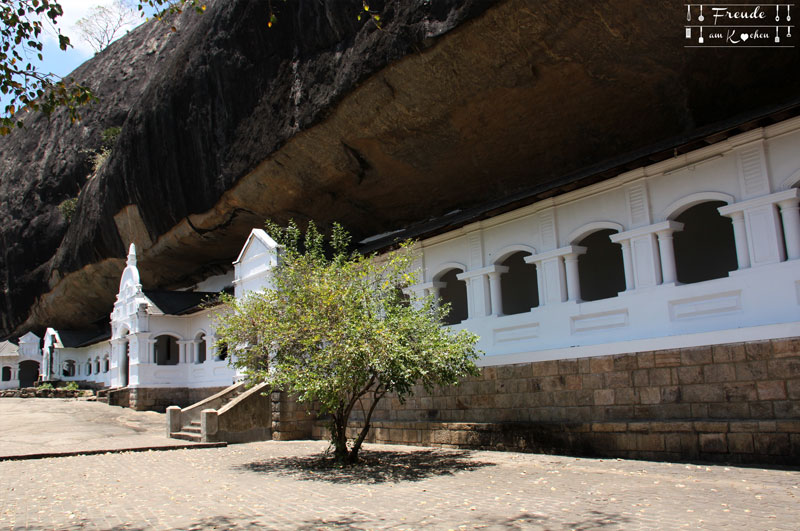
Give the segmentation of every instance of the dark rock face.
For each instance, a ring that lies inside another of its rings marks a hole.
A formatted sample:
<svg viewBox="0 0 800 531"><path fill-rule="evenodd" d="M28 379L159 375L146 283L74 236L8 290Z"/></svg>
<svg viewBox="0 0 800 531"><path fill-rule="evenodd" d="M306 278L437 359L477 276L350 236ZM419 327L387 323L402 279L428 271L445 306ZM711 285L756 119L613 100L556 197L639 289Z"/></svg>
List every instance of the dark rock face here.
<svg viewBox="0 0 800 531"><path fill-rule="evenodd" d="M28 117L26 130L0 141L3 294L0 336L43 326L80 326L106 315L114 297L128 242L138 243L144 284L151 289L184 285L230 265L248 231L266 219L313 219L323 224L339 219L360 238L527 190L555 188L565 175L741 114L796 101L800 82L800 62L796 50L684 50L681 5L666 1L639 3L484 1L388 2L382 9L383 29L355 20L360 1L345 10L341 2L308 0L283 3L278 25L267 31L267 2L231 0L213 2L204 16L182 15L175 35L154 23L136 30L78 69L74 76L91 81L101 99L76 127L55 118ZM110 158L96 176L86 179L91 169L83 149L97 149L101 130L113 125L124 126ZM55 205L77 193L82 188L77 213L68 227Z"/></svg>

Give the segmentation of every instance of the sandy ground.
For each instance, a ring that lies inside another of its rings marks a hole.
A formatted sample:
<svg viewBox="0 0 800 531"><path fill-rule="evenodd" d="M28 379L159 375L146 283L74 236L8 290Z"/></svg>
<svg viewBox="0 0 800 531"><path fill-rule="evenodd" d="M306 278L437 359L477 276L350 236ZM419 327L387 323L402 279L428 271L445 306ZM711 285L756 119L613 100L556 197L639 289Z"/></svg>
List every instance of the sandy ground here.
<svg viewBox="0 0 800 531"><path fill-rule="evenodd" d="M88 402L80 399L0 398L0 457L31 454L182 445L188 442L166 438L166 420L164 414L153 412L140 412L96 402Z"/></svg>

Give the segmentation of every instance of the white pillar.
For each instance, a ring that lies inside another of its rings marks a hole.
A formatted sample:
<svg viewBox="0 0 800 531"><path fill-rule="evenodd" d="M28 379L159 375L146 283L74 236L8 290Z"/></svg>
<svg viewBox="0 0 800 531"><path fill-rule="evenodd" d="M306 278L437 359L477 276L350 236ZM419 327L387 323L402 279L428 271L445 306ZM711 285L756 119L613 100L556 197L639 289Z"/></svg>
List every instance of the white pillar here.
<svg viewBox="0 0 800 531"><path fill-rule="evenodd" d="M778 202L780 210L787 253L787 259L792 260L800 258L800 207L797 205L800 200L796 198L790 199Z"/></svg>
<svg viewBox="0 0 800 531"><path fill-rule="evenodd" d="M179 347L179 364L183 364L188 362L187 357L187 342L183 340L178 340L177 343Z"/></svg>
<svg viewBox="0 0 800 531"><path fill-rule="evenodd" d="M156 364L156 343L157 343L156 339L147 339L147 359L146 363L152 364Z"/></svg>
<svg viewBox="0 0 800 531"><path fill-rule="evenodd" d="M675 256L674 252L673 235L674 229L669 229L658 231L657 233L662 275L662 282L666 284L677 282L677 276Z"/></svg>
<svg viewBox="0 0 800 531"><path fill-rule="evenodd" d="M751 263L748 246L747 233L743 211L734 211L727 215L733 220L733 226L738 266L739 270L749 268Z"/></svg>
<svg viewBox="0 0 800 531"><path fill-rule="evenodd" d="M618 242L621 245L625 279L626 287L626 292L635 289L634 272L634 267L631 252L631 244L629 239L625 239Z"/></svg>
<svg viewBox="0 0 800 531"><path fill-rule="evenodd" d="M541 262L534 263L536 270L537 280L538 302L538 306L545 306L545 299L546 295L544 289L544 277L542 271Z"/></svg>
<svg viewBox="0 0 800 531"><path fill-rule="evenodd" d="M584 252L575 252L567 254L563 256L566 270L567 300L570 301L580 302L581 298L578 262L578 256Z"/></svg>
<svg viewBox="0 0 800 531"><path fill-rule="evenodd" d="M496 317L503 315L502 308L502 295L500 279L501 272L492 272L488 274L491 303L491 315Z"/></svg>

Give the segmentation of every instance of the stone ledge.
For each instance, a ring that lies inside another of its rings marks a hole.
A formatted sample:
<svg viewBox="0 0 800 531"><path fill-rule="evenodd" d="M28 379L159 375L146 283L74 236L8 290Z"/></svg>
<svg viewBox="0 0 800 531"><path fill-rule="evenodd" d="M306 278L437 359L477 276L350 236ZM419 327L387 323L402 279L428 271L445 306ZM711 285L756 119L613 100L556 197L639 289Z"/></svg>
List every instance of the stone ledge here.
<svg viewBox="0 0 800 531"><path fill-rule="evenodd" d="M722 422L714 420L682 421L651 421L564 423L469 423L385 421L374 421L366 442L388 444L401 444L458 448L520 451L598 457L614 457L655 460L694 460L737 463L780 464L785 465L796 464L800 455L800 421L786 421L770 427L747 421ZM312 428L313 438L324 439L330 435L324 421L317 421ZM353 422L348 429L348 435L354 438L364 422ZM770 433L764 433L765 426L774 428Z"/></svg>

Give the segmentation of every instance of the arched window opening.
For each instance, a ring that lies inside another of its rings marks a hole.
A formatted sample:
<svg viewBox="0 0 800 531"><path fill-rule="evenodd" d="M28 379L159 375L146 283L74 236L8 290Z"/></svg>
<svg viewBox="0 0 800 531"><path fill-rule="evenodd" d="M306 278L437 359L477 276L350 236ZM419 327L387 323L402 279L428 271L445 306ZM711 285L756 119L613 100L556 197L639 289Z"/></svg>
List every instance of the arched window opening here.
<svg viewBox="0 0 800 531"><path fill-rule="evenodd" d="M161 335L156 338L155 351L156 349L156 365L177 365L179 361L179 349L176 337L168 335Z"/></svg>
<svg viewBox="0 0 800 531"><path fill-rule="evenodd" d="M463 272L461 269L451 269L439 277L439 281L445 284L439 290L439 295L441 304L450 303L450 310L444 321L444 325L452 325L457 324L467 319L468 315L467 294L466 282L461 280L457 279L457 275Z"/></svg>
<svg viewBox="0 0 800 531"><path fill-rule="evenodd" d="M2 380L3 382L7 382L11 380L11 373L12 375L11 367L5 366L2 369Z"/></svg>
<svg viewBox="0 0 800 531"><path fill-rule="evenodd" d="M105 373L109 372L110 368L110 360L108 355L106 355L103 360L103 372Z"/></svg>
<svg viewBox="0 0 800 531"><path fill-rule="evenodd" d="M695 205L682 213L674 220L684 224L683 230L675 233L673 238L678 282L686 284L694 283L728 276L729 272L738 268L732 222L729 218L720 215L717 209L726 204L721 201L712 201Z"/></svg>
<svg viewBox="0 0 800 531"><path fill-rule="evenodd" d="M18 378L21 388L25 388L34 386L39 377L40 364L38 362L31 360L27 360L20 362L19 367Z"/></svg>
<svg viewBox="0 0 800 531"><path fill-rule="evenodd" d="M580 293L582 301L594 301L614 297L620 292L626 289L624 269L621 246L610 241L609 236L617 232L612 229L602 229L587 236L577 244L586 248L585 254L580 255L578 259Z"/></svg>
<svg viewBox="0 0 800 531"><path fill-rule="evenodd" d="M63 365L62 374L63 377L74 377L76 373L76 364L74 360L66 360Z"/></svg>
<svg viewBox="0 0 800 531"><path fill-rule="evenodd" d="M227 359L228 355L228 349L226 344L221 343L217 343L216 348L215 361L223 361Z"/></svg>
<svg viewBox="0 0 800 531"><path fill-rule="evenodd" d="M98 356L95 360L95 373L98 374L100 373L100 360Z"/></svg>
<svg viewBox="0 0 800 531"><path fill-rule="evenodd" d="M538 286L536 266L525 262L524 258L531 253L521 251L513 254L500 264L508 268L508 272L502 274L500 278L502 301L502 314L510 315L528 312L533 308L539 306Z"/></svg>
<svg viewBox="0 0 800 531"><path fill-rule="evenodd" d="M87 372L86 374L90 376L92 373L92 365L91 361L88 361L86 365Z"/></svg>
<svg viewBox="0 0 800 531"><path fill-rule="evenodd" d="M200 333L194 338L197 342L197 363L200 364L204 363L206 361L207 351L206 338L204 334Z"/></svg>

